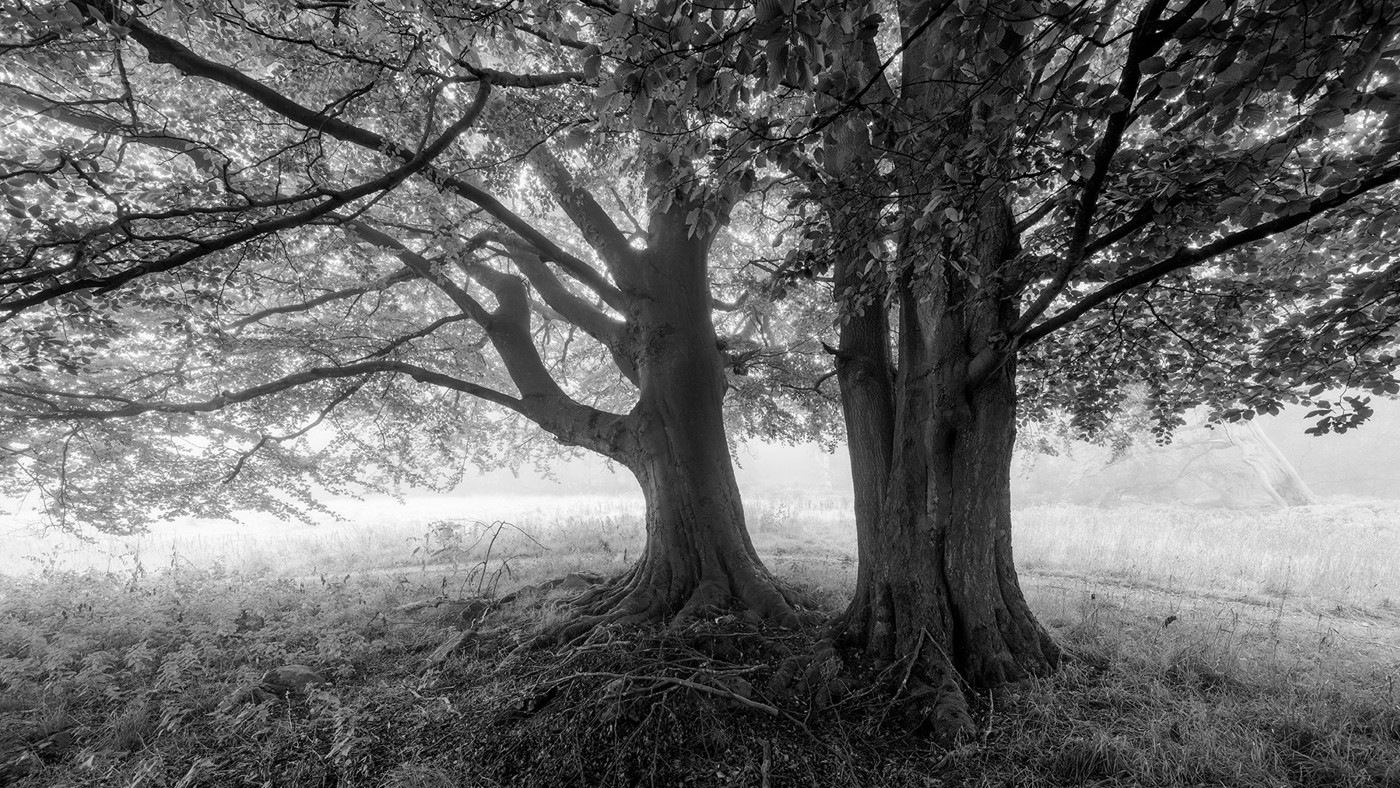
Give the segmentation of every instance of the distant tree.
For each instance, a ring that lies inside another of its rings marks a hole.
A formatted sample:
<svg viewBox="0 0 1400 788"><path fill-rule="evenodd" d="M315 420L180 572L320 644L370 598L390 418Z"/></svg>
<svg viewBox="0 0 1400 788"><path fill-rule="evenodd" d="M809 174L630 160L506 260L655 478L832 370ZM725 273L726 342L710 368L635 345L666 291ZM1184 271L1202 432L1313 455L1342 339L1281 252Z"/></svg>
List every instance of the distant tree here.
<svg viewBox="0 0 1400 788"><path fill-rule="evenodd" d="M758 310L745 311L719 279L740 275L733 263L712 267L710 257L735 205L755 184L746 128L709 126L699 110L739 96L735 44L728 33L745 13L676 4L410 2L406 3L97 2L9 4L0 10L0 115L4 122L0 196L9 218L0 241L0 431L8 491L38 485L53 517L116 529L139 527L146 518L190 512L225 514L248 505L287 512L316 506L316 493L404 483L451 485L467 460L497 461L520 440L502 412L520 415L566 445L600 453L633 472L647 498L647 547L631 571L582 602L582 626L613 619L648 620L737 606L778 622L795 622L794 597L768 573L747 536L721 412L728 378L762 362ZM711 308L717 303L739 332L721 346Z"/></svg>
<svg viewBox="0 0 1400 788"><path fill-rule="evenodd" d="M1400 189L1400 100L1396 4L1337 0L1314 4L1242 0L1151 0L1080 2L902 0L897 3L759 3L782 11L768 30L770 50L802 63L773 81L810 94L810 114L784 128L786 161L805 178L816 217L787 264L792 280L830 272L843 315L835 348L855 480L860 563L856 595L841 624L846 636L880 660L915 660L931 689L929 711L946 732L969 731L972 723L958 701L959 676L979 688L1048 671L1060 653L1025 604L1011 556L1010 466L1017 421L1066 410L1081 433L1098 432L1133 387L1145 387L1156 429L1166 435L1186 409L1205 403L1228 421L1276 411L1286 402L1312 403L1319 431L1352 427L1368 414L1364 393L1395 394L1396 325L1400 322ZM1352 390L1340 403L1310 399L1333 387Z"/></svg>
<svg viewBox="0 0 1400 788"><path fill-rule="evenodd" d="M1139 413L1127 412L1113 419L1107 433L1087 443L1061 419L1024 425L1018 433L1018 442L1030 437L1035 445L1025 446L1016 474L1038 490L1025 490L1029 498L1043 502L1064 501L1110 505L1125 501L1231 506L1302 506L1320 502L1289 458L1274 444L1257 419L1221 423L1208 421L1204 407L1183 415L1186 423L1174 429L1167 444L1151 432Z"/></svg>

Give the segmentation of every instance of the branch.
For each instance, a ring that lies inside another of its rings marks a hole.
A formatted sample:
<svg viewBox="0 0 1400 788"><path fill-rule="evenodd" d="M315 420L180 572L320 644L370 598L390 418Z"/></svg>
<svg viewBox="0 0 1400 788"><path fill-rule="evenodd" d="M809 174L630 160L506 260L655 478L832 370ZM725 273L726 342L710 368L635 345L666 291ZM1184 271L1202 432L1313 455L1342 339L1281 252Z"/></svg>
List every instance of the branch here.
<svg viewBox="0 0 1400 788"><path fill-rule="evenodd" d="M530 282L548 305L566 320L582 329L600 342L610 347L616 347L621 340L621 333L625 327L625 322L614 318L568 289L559 278L533 250L508 238L488 231L485 235L488 240L502 247L511 260Z"/></svg>
<svg viewBox="0 0 1400 788"><path fill-rule="evenodd" d="M420 382L466 393L523 413L521 400L498 391L408 363L387 361L368 361L333 367L316 367L236 392L227 392L211 399L183 403L164 401L136 402L117 408L102 409L92 408L54 408L58 412L29 416L36 419L49 420L126 418L151 413L207 413L323 380L338 379L382 373L404 374ZM66 393L55 392L58 396L69 397Z"/></svg>
<svg viewBox="0 0 1400 788"><path fill-rule="evenodd" d="M567 71L537 74L519 74L475 66L459 59L457 64L478 79L498 86L531 89L559 86L576 83L585 83L588 79L582 71Z"/></svg>
<svg viewBox="0 0 1400 788"><path fill-rule="evenodd" d="M441 271L438 263L410 249L397 239L360 220L348 220L344 225L360 237L373 244L392 251L415 276L425 279L441 290L466 315L485 328L490 329L491 313L459 285ZM471 239L478 244L479 239Z"/></svg>
<svg viewBox="0 0 1400 788"><path fill-rule="evenodd" d="M223 480L224 485L230 484L241 472L248 460L269 442L280 443L302 436L323 422L333 410L360 390L364 384L364 379L353 383L333 398L330 403L320 410L316 418L304 427L291 433L279 436L263 434L251 449L241 453L234 467Z"/></svg>
<svg viewBox="0 0 1400 788"><path fill-rule="evenodd" d="M531 334L531 304L524 281L519 277L479 263L467 265L470 275L494 294L498 305L486 332L509 376L522 395L520 412L567 444L582 446L617 460L625 460L623 444L628 430L628 418L579 403L561 388L544 362Z"/></svg>
<svg viewBox="0 0 1400 788"><path fill-rule="evenodd" d="M635 254L627 238L590 192L578 185L573 176L545 145L535 146L528 159L539 172L560 206L588 243L609 265L614 272L631 264Z"/></svg>
<svg viewBox="0 0 1400 788"><path fill-rule="evenodd" d="M278 314L307 311L332 301L355 297L367 293L386 289L396 284L417 278L417 274L410 268L405 267L365 285L327 292L317 297L301 303L272 307L250 314L235 321L226 327L230 330L236 330L274 315Z"/></svg>
<svg viewBox="0 0 1400 788"><path fill-rule="evenodd" d="M1095 147L1091 172L1081 191L1078 207L1074 214L1070 236L1065 255L1054 277L1008 332L1016 336L1039 318L1066 286L1071 276L1085 258L1085 248L1099 201L1112 161L1122 142L1123 136L1133 117L1133 104L1141 79L1141 63L1156 53L1168 39L1173 28L1158 31L1158 20L1167 7L1167 0L1148 0L1137 18L1120 75L1116 97L1122 101L1122 107L1110 116L1103 135ZM1192 0L1193 5L1204 0Z"/></svg>
<svg viewBox="0 0 1400 788"><path fill-rule="evenodd" d="M229 87L295 123L347 142L406 161L415 155L412 150L381 135L302 105L232 67L206 59L179 42L156 32L140 21L121 19L112 0L102 0L84 7L102 11L107 17L127 26L131 38L144 47L152 63L167 63L187 75L211 80ZM537 249L543 257L556 263L582 283L594 290L614 309L624 313L629 299L588 264L565 250L486 191L435 167L425 167L425 175L436 184L479 206ZM483 89L490 85L490 81L482 81Z"/></svg>
<svg viewBox="0 0 1400 788"><path fill-rule="evenodd" d="M1093 308L1118 295L1174 272L1191 267L1216 256L1298 226L1365 193L1400 180L1400 166L1393 166L1361 181L1350 191L1337 190L1332 194L1316 198L1302 211L1273 219L1250 228L1228 234L1213 242L1197 248L1180 247L1169 257L1109 284L1087 295L1078 302L1019 335L1019 347L1026 347L1074 321Z"/></svg>
<svg viewBox="0 0 1400 788"><path fill-rule="evenodd" d="M92 290L101 293L117 288L138 277L174 269L213 253L283 230L305 225L363 197L393 189L422 169L474 123L483 108L490 91L489 85L483 83L468 111L431 145L409 158L402 166L364 184L332 194L323 202L307 210L252 225L241 230L208 240L191 240L192 247L161 260L143 263L111 276L79 279L45 289L26 297L0 302L0 311L8 312L11 317L24 309L66 294L82 290Z"/></svg>
<svg viewBox="0 0 1400 788"><path fill-rule="evenodd" d="M0 98L6 103L26 109L36 114L50 117L72 126L99 133L117 135L127 140L167 150L187 156L203 171L216 175L222 163L211 154L209 146L194 141L155 130L143 130L134 129L117 121L97 114L82 112L64 104L39 97L10 85L0 85ZM226 162L227 158L217 154Z"/></svg>

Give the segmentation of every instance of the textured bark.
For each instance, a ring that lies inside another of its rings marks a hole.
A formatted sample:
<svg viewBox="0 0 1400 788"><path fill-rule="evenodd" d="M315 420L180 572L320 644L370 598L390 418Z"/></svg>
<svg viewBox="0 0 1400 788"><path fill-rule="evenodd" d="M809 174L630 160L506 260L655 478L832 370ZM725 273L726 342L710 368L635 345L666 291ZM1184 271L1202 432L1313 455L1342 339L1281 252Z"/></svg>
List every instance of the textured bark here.
<svg viewBox="0 0 1400 788"><path fill-rule="evenodd" d="M566 640L601 622L687 619L721 610L736 610L785 625L797 625L796 597L773 578L756 553L747 532L743 510L725 434L722 405L727 383L711 315L706 266L707 241L693 237L679 216L654 217L649 251L640 252L619 283L626 291L647 293L629 316L640 395L613 456L634 472L646 499L646 545L637 563L626 574L592 591L576 602L586 616L566 627L560 635Z"/></svg>
<svg viewBox="0 0 1400 788"><path fill-rule="evenodd" d="M1001 346L1015 322L1024 277L1014 271L1019 249L1012 227L1004 151L1007 130L977 95L960 93L960 80L928 79L927 73L961 73L967 66L953 55L970 48L967 37L1001 35L995 27L959 29L954 25L930 30L907 47L898 104L924 133L907 145L926 162L926 168L896 175L892 195L907 217L899 239L898 279L883 286L896 305L897 371L887 350L890 328L867 316L848 317L842 328L837 368L843 394L856 495L860 567L854 599L837 624L838 635L882 663L905 663L916 686L909 692L918 713L941 738L955 738L973 732L961 686L984 688L1048 672L1059 663L1059 649L1035 619L1020 589L1011 550L1010 479L1016 415L1014 350ZM944 229L920 220L931 183L939 183L958 216ZM835 262L839 293L843 279L869 281L858 254ZM919 24L928 9L919 3L904 3L901 11L906 31ZM947 171L967 174L961 182L945 181Z"/></svg>
<svg viewBox="0 0 1400 788"><path fill-rule="evenodd" d="M1059 650L1031 613L1019 586L1012 554L1010 508L1010 466L1015 433L1015 370L1008 363L972 392L957 370L967 366L965 337L930 303L907 297L902 311L900 372L894 409L895 424L888 451L893 460L878 517L858 517L862 566L854 599L841 620L842 634L879 661L915 660L930 681L955 690L950 668L975 687L986 687L1043 673L1057 665ZM872 444L879 438L865 430L868 419L847 423L853 443ZM955 726L969 723L953 714L941 723Z"/></svg>

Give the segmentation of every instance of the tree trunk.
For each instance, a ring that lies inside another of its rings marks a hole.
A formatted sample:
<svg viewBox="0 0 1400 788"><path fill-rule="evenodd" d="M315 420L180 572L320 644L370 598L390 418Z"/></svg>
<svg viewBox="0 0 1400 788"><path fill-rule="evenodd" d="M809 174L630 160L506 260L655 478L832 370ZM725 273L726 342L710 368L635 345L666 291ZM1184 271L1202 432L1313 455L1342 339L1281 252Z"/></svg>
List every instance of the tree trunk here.
<svg viewBox="0 0 1400 788"><path fill-rule="evenodd" d="M1032 615L1019 586L1012 555L1010 507L1011 460L1015 433L1015 366L1009 362L971 392L964 385L969 333L940 299L917 298L906 285L901 302L900 367L894 411L895 424L889 450L893 460L878 519L858 518L862 567L854 599L840 621L841 636L862 646L878 662L911 661L931 686L923 692L933 704L922 711L944 735L966 733L971 723L958 691L957 676L975 687L987 687L1047 672L1057 664L1060 651ZM852 435L852 441L871 442L874 437Z"/></svg>
<svg viewBox="0 0 1400 788"><path fill-rule="evenodd" d="M747 532L744 514L726 438L722 407L727 384L712 319L705 265L706 242L691 237L682 223L654 221L652 244L623 286L648 294L629 318L634 331L640 393L617 456L637 477L646 499L646 543L640 559L626 574L577 600L589 616L567 627L563 634L567 638L601 621L684 620L720 610L736 610L785 625L798 624L794 596L773 578L757 555Z"/></svg>
<svg viewBox="0 0 1400 788"><path fill-rule="evenodd" d="M1255 420L1225 424L1224 429L1229 441L1242 452L1244 461L1253 469L1268 493L1282 507L1301 506L1319 503L1318 499L1293 466L1264 432Z"/></svg>

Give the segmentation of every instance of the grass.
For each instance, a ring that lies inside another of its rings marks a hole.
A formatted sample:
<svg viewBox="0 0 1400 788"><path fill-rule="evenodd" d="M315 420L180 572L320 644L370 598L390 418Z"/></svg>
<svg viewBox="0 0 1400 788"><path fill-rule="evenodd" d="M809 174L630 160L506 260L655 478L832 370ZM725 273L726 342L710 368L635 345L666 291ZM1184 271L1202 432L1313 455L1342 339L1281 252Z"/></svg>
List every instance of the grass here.
<svg viewBox="0 0 1400 788"><path fill-rule="evenodd" d="M1133 584L1234 596L1254 601L1286 599L1315 608L1342 607L1394 609L1400 602L1400 576L1393 559L1400 554L1400 509L1392 505L1340 504L1277 510L1238 511L1159 507L1106 509L1061 505L1024 509L1015 518L1015 544L1018 566L1029 572L1066 573L1120 578Z"/></svg>
<svg viewBox="0 0 1400 788"><path fill-rule="evenodd" d="M639 785L1060 786L1065 785L1400 786L1400 616L1395 609L1397 576L1382 565L1400 552L1393 514L1367 506L1315 507L1295 513L1220 513L1152 508L1114 510L1050 507L1019 511L1016 550L1029 600L1072 658L1052 676L975 699L980 738L947 751L906 735L887 696L858 686L838 694L834 707L768 687L767 679L786 656L812 647L803 633L751 632L735 621L681 633L644 630L612 634L576 652L508 658L516 633L549 615L523 606L429 671L424 658L453 631L450 618L408 603L513 588L577 569L620 570L640 546L642 523L635 500L575 498L506 510L504 501L454 501L390 527L349 523L311 528L157 533L140 539L75 545L84 552L60 561L58 541L28 543L42 558L18 565L28 573L0 579L0 785L329 785L348 786ZM748 513L756 544L779 574L838 608L854 580L853 545L840 499L759 500ZM272 667L310 665L328 680L308 693L258 704L224 703Z"/></svg>

